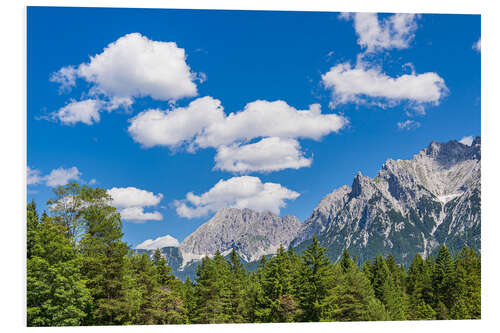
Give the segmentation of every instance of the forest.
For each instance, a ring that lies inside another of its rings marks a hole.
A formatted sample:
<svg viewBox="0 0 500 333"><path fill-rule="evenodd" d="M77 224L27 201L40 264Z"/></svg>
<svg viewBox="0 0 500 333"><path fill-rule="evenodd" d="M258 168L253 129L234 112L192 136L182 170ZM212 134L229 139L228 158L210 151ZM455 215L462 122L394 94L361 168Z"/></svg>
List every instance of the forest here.
<svg viewBox="0 0 500 333"><path fill-rule="evenodd" d="M396 263L392 255L382 256L360 263L345 250L341 258L333 263L314 237L311 245L302 253L281 247L271 258L263 257L255 271L249 272L244 269L235 248L227 259L217 252L212 258L205 257L197 268L195 281L177 279L158 249L151 259L146 253L137 254L124 242L120 214L110 204L111 199L105 189L72 183L54 188L54 198L48 201L49 215L45 211L40 215L33 201L27 205L27 326L151 325L176 324L347 321L481 319L481 258L474 250L465 246L454 258L444 244L435 258L416 255L408 268Z"/></svg>

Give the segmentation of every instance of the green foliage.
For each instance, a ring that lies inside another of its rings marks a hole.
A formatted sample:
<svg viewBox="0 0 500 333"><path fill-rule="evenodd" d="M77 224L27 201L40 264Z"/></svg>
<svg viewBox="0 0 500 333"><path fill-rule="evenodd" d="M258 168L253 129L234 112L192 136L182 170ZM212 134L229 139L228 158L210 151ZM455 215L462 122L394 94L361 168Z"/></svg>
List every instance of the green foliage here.
<svg viewBox="0 0 500 333"><path fill-rule="evenodd" d="M326 321L354 321L377 320L390 320L387 312L381 302L375 296L369 280L364 274L357 269L352 269L343 274L343 268L336 264L333 269L336 279L334 287L330 289L328 295L322 303L321 310L321 320Z"/></svg>
<svg viewBox="0 0 500 333"><path fill-rule="evenodd" d="M72 326L81 325L87 314L86 311L91 301L90 293L80 273L81 267L81 258L73 248L70 240L66 237L67 231L63 225L46 222L37 226L36 230L32 230L31 236L34 243L30 257L27 262L27 326Z"/></svg>
<svg viewBox="0 0 500 333"><path fill-rule="evenodd" d="M319 246L316 236L314 236L312 244L305 250L302 259L301 275L300 284L298 289L299 293L299 308L303 311L300 316L300 320L317 322L321 319L320 315L321 303L325 297L332 281L333 275L329 266L330 262L325 252L325 248Z"/></svg>

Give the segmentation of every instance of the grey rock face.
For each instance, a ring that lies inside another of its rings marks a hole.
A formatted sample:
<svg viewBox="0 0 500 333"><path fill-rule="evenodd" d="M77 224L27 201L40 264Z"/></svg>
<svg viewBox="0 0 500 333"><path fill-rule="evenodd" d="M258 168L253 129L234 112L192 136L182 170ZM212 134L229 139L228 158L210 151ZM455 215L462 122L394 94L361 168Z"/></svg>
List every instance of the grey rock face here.
<svg viewBox="0 0 500 333"><path fill-rule="evenodd" d="M279 217L269 212L258 212L248 209L226 208L217 212L214 217L201 226L184 240L180 245L184 265L194 260L198 260L206 256L213 256L217 250L226 256L234 247L243 260L250 262L260 259L261 255L274 254L281 244L286 248L296 236L302 224L296 217L292 216Z"/></svg>
<svg viewBox="0 0 500 333"><path fill-rule="evenodd" d="M302 248L308 244L308 240L316 233L321 244L327 247L327 251L333 261L339 258L345 247L362 262L378 255L392 253L397 261L408 264L415 254L420 253L426 256L436 251L441 244L445 243L453 251L459 251L465 244L480 251L480 136L469 146L453 141L442 143L433 142L410 160L387 160L374 178L363 176L359 171L354 179L351 187L344 186L328 195L322 200L304 224L298 236L292 241L292 246Z"/></svg>

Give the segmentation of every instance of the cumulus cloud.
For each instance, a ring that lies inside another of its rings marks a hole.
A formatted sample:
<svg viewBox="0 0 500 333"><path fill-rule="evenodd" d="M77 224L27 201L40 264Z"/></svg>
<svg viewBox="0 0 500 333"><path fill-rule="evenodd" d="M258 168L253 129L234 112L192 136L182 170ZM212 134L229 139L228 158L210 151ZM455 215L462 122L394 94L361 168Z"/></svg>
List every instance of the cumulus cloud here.
<svg viewBox="0 0 500 333"><path fill-rule="evenodd" d="M70 180L80 181L81 172L76 167L66 168L61 167L53 170L48 174L42 175L41 171L37 169L33 169L28 166L27 169L27 185L46 184L44 185L52 187L57 186L62 186L68 184Z"/></svg>
<svg viewBox="0 0 500 333"><path fill-rule="evenodd" d="M186 107L175 108L169 111L154 109L142 112L130 120L130 125L128 130L133 139L145 147L151 147L157 145L174 147L193 140L194 137L201 134L203 130L213 123L224 119L224 115L223 108L220 101L211 97L203 97L193 101Z"/></svg>
<svg viewBox="0 0 500 333"><path fill-rule="evenodd" d="M375 103L383 107L388 107L396 105L403 101L407 101L420 108L426 103L438 105L443 97L448 91L444 81L437 73L431 72L420 74L404 74L397 77L391 77L386 74L379 68L375 67L370 67L367 63L359 62L353 68L350 63L346 62L337 65L331 68L326 74L322 75L322 81L325 87L331 89L333 100L330 106L335 107L340 104L353 103Z"/></svg>
<svg viewBox="0 0 500 333"><path fill-rule="evenodd" d="M148 239L136 246L136 249L153 250L160 249L164 247L178 247L179 245L179 241L173 237L169 235L165 235L157 238L153 240L154 239Z"/></svg>
<svg viewBox="0 0 500 333"><path fill-rule="evenodd" d="M146 148L156 146L167 146L172 149L183 145L192 152L199 148L217 148L216 169L242 173L255 171L264 172L274 171L290 168L310 167L312 160L304 157L297 139L304 138L318 140L332 132L337 132L348 124L347 118L336 114L322 114L320 104L314 104L305 110L298 110L283 101L266 101L260 100L248 103L242 111L226 115L220 101L209 96L193 100L188 106L163 110L153 109L142 112L130 120L129 133L134 140ZM261 141L249 144L249 142L260 137Z"/></svg>
<svg viewBox="0 0 500 333"><path fill-rule="evenodd" d="M44 177L46 185L51 187L56 186L62 186L68 184L70 180L79 181L80 179L81 173L76 167L72 167L67 169L61 167L51 171L48 175Z"/></svg>
<svg viewBox="0 0 500 333"><path fill-rule="evenodd" d="M249 172L264 172L277 171L290 168L297 169L310 166L312 162L312 158L306 158L301 150L298 141L293 139L282 139L278 137L265 138L256 143L241 145L236 144L229 146L220 146L215 157L216 164L214 169L240 173Z"/></svg>
<svg viewBox="0 0 500 333"><path fill-rule="evenodd" d="M472 48L477 51L480 52L481 52L481 39L478 40L478 41L473 44Z"/></svg>
<svg viewBox="0 0 500 333"><path fill-rule="evenodd" d="M320 104L313 104L306 110L298 110L281 100L271 102L262 100L258 100L247 104L243 110L239 112L230 114L221 121L215 122L205 129L196 139L196 143L201 147L216 147L222 145L232 144L237 141L245 141L260 137L301 138L307 138L317 140L326 135L332 132L337 132L348 123L347 119L342 116L335 114L322 114Z"/></svg>
<svg viewBox="0 0 500 333"><path fill-rule="evenodd" d="M217 147L250 140L261 137L300 138L309 138L317 140L332 132L337 132L348 123L347 119L339 115L333 114L322 114L320 104L312 104L308 110L298 110L290 106L285 101L257 101L247 104L243 111L232 113L226 116L219 100L208 97L204 97L191 102L186 108L176 108L170 111L148 110L139 114L130 121L129 132L135 141L146 147L161 145L174 147L188 142L202 148Z"/></svg>
<svg viewBox="0 0 500 333"><path fill-rule="evenodd" d="M190 192L186 195L185 200L175 202L177 214L182 217L191 218L204 216L210 213L226 207L249 208L258 211L269 211L278 215L281 208L286 206L285 200L295 200L300 194L294 191L288 189L276 183L262 183L260 179L256 177L246 176L241 177L234 177L227 180L221 180L208 191L200 195L196 195Z"/></svg>
<svg viewBox="0 0 500 333"><path fill-rule="evenodd" d="M149 220L162 220L163 218L162 214L157 211L151 212L144 212L144 207L157 206L163 198L163 194L159 193L156 195L151 192L133 187L119 188L114 187L106 192L111 196L112 200L111 204L119 209L120 214L123 219L133 222L141 222Z"/></svg>
<svg viewBox="0 0 500 333"><path fill-rule="evenodd" d="M163 194L159 193L158 196L151 192L143 190L134 187L118 188L114 187L106 192L112 197L114 206L121 207L148 206L156 206L163 199Z"/></svg>
<svg viewBox="0 0 500 333"><path fill-rule="evenodd" d="M135 98L150 97L156 100L173 101L187 97L197 96L197 88L195 81L202 81L205 75L193 73L187 64L185 50L178 47L176 43L170 42L153 41L138 33L130 33L111 43L100 53L90 57L90 61L76 66L66 66L51 75L50 81L58 83L61 91L68 91L77 84L77 79L82 79L90 84L90 90L86 93L94 98L78 102L74 101L54 114L64 123L73 123L81 121L89 125L99 121L99 109L112 110L122 107L128 108L133 102Z"/></svg>
<svg viewBox="0 0 500 333"><path fill-rule="evenodd" d="M65 66L58 71L53 73L50 77L50 81L60 84L60 92L66 92L71 91L72 87L76 86L76 80L78 75L76 67L70 66Z"/></svg>
<svg viewBox="0 0 500 333"><path fill-rule="evenodd" d="M64 124L71 125L76 123L81 122L88 125L91 125L100 121L100 116L99 111L102 105L102 101L91 99L79 101L71 100L68 104L52 114L52 117L59 119L60 122Z"/></svg>
<svg viewBox="0 0 500 333"><path fill-rule="evenodd" d="M465 145L470 146L472 145L474 139L473 136L466 136L461 139L460 140L459 142Z"/></svg>
<svg viewBox="0 0 500 333"><path fill-rule="evenodd" d="M128 207L130 208L125 208L119 211L122 219L132 222L141 223L146 221L157 220L162 220L163 218L162 214L157 211L151 212L144 212L144 207Z"/></svg>
<svg viewBox="0 0 500 333"><path fill-rule="evenodd" d="M411 42L414 38L417 27L416 19L418 16L414 14L402 14L400 13L389 16L381 21L376 13L342 13L340 16L341 19L353 19L355 31L358 36L358 44L368 52L373 52L385 49L403 49L408 48Z"/></svg>
<svg viewBox="0 0 500 333"><path fill-rule="evenodd" d="M33 185L41 183L43 180L43 176L42 178L40 170L35 169L31 169L28 165L27 168L27 175L26 182L27 180L27 185Z"/></svg>
<svg viewBox="0 0 500 333"><path fill-rule="evenodd" d="M196 74L192 73L186 62L185 50L178 47L176 43L170 42L153 41L138 33L130 33L111 43L101 53L90 57L89 63L83 63L76 67L67 66L62 68L51 76L51 80L61 84L65 89L75 85L76 77L81 78L92 84L92 93L105 95L111 99L115 98L129 98L149 96L157 100L175 100L186 97L197 96L197 88L194 82Z"/></svg>
<svg viewBox="0 0 500 333"><path fill-rule="evenodd" d="M412 130L420 127L420 122L408 119L409 120L407 120L403 122L398 122L397 125L400 130Z"/></svg>

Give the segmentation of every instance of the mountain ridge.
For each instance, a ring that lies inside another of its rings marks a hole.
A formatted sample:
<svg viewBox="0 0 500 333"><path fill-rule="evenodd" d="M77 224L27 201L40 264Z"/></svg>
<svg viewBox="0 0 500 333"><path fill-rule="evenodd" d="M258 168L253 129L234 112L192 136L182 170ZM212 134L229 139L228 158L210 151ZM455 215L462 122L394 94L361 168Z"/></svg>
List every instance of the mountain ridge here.
<svg viewBox="0 0 500 333"><path fill-rule="evenodd" d="M294 247L300 252L308 245L313 235L317 235L320 245L326 247L331 260L337 260L346 247L361 263L378 255L392 253L397 261L406 265L418 252L425 257L435 252L441 244L447 244L454 253L466 244L480 252L480 205L481 183L480 165L481 155L481 140L478 135L469 146L453 140L442 143L432 141L409 160L387 158L374 178L363 175L359 170L350 185L341 186L323 197L307 219L302 223L294 216L280 217L269 212L257 212L247 208L223 208L186 238L179 246L178 250L168 250L166 255L174 265L174 271L183 276L193 276L196 264L205 256L213 256L218 249L224 257L235 247L243 262L249 266L263 256L273 255L280 245Z"/></svg>

